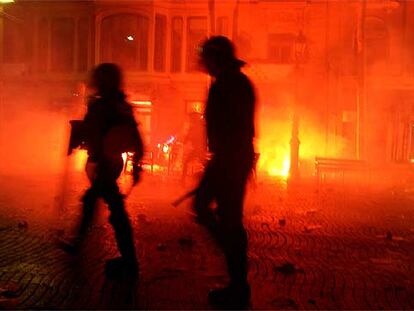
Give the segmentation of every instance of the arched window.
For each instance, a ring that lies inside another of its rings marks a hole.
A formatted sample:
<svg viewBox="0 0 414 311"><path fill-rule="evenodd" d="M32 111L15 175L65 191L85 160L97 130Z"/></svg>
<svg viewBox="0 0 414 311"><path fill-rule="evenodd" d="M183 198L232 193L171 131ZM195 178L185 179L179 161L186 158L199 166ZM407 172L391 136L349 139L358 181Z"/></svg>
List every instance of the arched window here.
<svg viewBox="0 0 414 311"><path fill-rule="evenodd" d="M127 13L123 13L106 17L102 20L100 36L100 62L113 62L119 64L126 70L146 71L148 67L148 49L149 27L149 21L147 17L139 15Z"/></svg>
<svg viewBox="0 0 414 311"><path fill-rule="evenodd" d="M389 39L388 30L386 25L384 21L379 18L373 17L367 17L365 24L366 50L367 63L370 65L381 62L386 62L389 57Z"/></svg>

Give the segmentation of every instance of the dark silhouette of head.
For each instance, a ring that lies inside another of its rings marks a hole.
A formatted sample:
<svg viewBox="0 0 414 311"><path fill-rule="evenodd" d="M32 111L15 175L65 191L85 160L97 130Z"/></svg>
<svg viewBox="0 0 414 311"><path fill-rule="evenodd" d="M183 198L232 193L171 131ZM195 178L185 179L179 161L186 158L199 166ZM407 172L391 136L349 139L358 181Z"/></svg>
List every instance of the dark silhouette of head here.
<svg viewBox="0 0 414 311"><path fill-rule="evenodd" d="M228 68L235 67L240 68L246 63L236 58L234 46L232 42L227 38L223 36L213 36L208 39L202 44L201 49L200 58L201 56L201 62L209 74L215 77Z"/></svg>
<svg viewBox="0 0 414 311"><path fill-rule="evenodd" d="M121 68L117 65L112 63L102 63L95 67L92 72L90 78L90 86L95 89L98 94L103 96L107 95L116 94L122 90L122 85L123 81L122 72Z"/></svg>

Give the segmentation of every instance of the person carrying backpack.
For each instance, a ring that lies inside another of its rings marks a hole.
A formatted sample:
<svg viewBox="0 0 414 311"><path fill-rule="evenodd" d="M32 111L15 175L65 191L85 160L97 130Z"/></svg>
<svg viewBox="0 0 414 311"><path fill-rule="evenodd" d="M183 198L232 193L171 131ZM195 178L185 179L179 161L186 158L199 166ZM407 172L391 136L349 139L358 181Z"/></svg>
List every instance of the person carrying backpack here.
<svg viewBox="0 0 414 311"><path fill-rule="evenodd" d="M137 276L139 271L133 236L133 231L125 208L124 197L121 193L117 184L117 180L123 169L122 153L127 151L134 152L133 167L134 185L138 182L140 169L139 162L143 155L143 144L132 109L131 105L126 102L126 97L122 89L122 71L117 65L110 63L104 63L97 66L92 72L90 79L90 87L96 92L89 99L87 112L83 120L82 128L84 141L88 152L88 158L86 166L86 172L90 181L91 185L82 198L83 205L82 218L75 238L72 243L66 244L65 250L74 253L78 252L93 218L97 201L100 197L107 203L110 211L109 221L114 229L116 241L121 256L107 261L106 266L106 272L109 277Z"/></svg>

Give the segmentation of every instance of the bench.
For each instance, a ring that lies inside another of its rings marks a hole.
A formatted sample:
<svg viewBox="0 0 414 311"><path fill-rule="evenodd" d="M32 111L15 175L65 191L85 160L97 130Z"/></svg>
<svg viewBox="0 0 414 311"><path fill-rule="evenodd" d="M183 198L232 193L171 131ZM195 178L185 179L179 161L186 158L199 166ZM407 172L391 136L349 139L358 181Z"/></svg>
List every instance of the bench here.
<svg viewBox="0 0 414 311"><path fill-rule="evenodd" d="M366 162L362 160L352 159L327 158L321 157L315 157L315 165L316 177L318 185L323 181L324 181L327 173L334 174L334 175L339 174L342 178L342 183L344 183L345 173L348 172L363 172L368 170Z"/></svg>

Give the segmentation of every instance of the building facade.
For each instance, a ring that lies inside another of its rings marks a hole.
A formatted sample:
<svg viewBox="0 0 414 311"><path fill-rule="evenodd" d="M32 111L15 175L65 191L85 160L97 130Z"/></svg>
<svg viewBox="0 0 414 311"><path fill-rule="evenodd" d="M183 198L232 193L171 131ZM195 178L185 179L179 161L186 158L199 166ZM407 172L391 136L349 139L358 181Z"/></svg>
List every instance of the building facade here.
<svg viewBox="0 0 414 311"><path fill-rule="evenodd" d="M19 88L23 82L27 91L42 100L58 105L72 102L70 98L79 93L76 85L85 81L89 69L100 62L117 62L126 71L127 91L131 101L145 106L144 128L149 140L154 143L179 133L188 112L201 106L204 101L209 80L198 68L197 51L200 42L213 33L225 35L234 40L239 56L248 63L245 70L255 83L259 101L258 117L260 125L258 131L261 153L283 153L290 148L292 115L298 115L301 159L310 159L317 155L322 156L365 159L376 162L407 162L414 158L414 105L412 93L414 89L414 24L414 4L407 0L338 1L322 0L273 0L155 0L121 1L98 0L84 1L17 1L4 7L2 15L2 79L5 99L21 95Z"/></svg>

